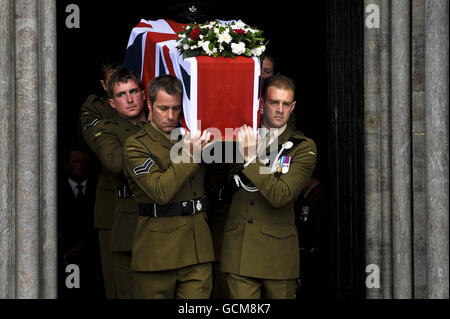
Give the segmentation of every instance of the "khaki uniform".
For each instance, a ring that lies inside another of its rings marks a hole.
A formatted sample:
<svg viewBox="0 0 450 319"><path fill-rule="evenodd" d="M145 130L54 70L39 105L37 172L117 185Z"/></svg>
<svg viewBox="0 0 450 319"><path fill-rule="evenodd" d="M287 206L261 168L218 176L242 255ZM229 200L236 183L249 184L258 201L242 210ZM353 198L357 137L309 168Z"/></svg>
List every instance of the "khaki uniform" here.
<svg viewBox="0 0 450 319"><path fill-rule="evenodd" d="M201 211L195 215L153 218L149 216L139 216L133 244L132 263L133 276L136 274L135 289L135 298L171 298L175 297L198 298L208 298L211 291L211 265L205 268L209 271L200 271L196 280L203 280L208 287L200 295L197 287L188 285L182 288L183 294L179 293L178 288L174 296L172 284L164 279L170 270L172 276L178 276L177 285L181 285L184 278L183 274L192 272L181 271L180 269L214 261L214 251L210 231L207 224L205 211ZM127 139L124 149L125 168L129 177L128 181L131 189L139 203L165 205L169 203L178 203L202 197L204 193L204 168L198 163L173 163L170 158L170 150L174 145L166 135L156 129L150 122L144 126L144 132L136 134ZM152 292L146 292L146 287L154 287ZM188 278L190 283L195 285L195 280ZM160 272L161 276L156 276L154 272Z"/></svg>
<svg viewBox="0 0 450 319"><path fill-rule="evenodd" d="M111 231L113 222L113 209L117 200L112 177L103 169L98 178L96 192L96 197L94 213L94 226L98 229L104 282L106 298L110 299L115 297L114 277L112 263L112 256L110 246ZM113 108L112 109L109 105L106 97L101 97L94 95L90 95L81 108L81 122L83 138L94 153L97 147L94 140L95 136L94 128L99 121L103 119L113 119L119 116Z"/></svg>
<svg viewBox="0 0 450 319"><path fill-rule="evenodd" d="M263 284L261 291L268 290L270 294L260 294L259 297L276 298L295 298L295 280L299 275L299 262L298 239L293 208L294 201L302 188L308 181L314 169L316 161L316 147L314 141L293 130L288 124L286 129L278 138L278 146L289 140L296 139L299 143L290 149L286 155L292 157L288 173L260 174L260 168L267 168L258 159L242 170L242 174L260 190L256 192L249 192L241 188L234 194L229 213L229 218L225 226L221 262L221 271L243 277L242 283L236 285L236 276L229 278L229 285L231 296L235 298L256 298L253 289L249 285L249 280L260 279L255 281ZM273 290L270 281L287 280L278 290ZM291 293L281 292L290 288Z"/></svg>
<svg viewBox="0 0 450 319"><path fill-rule="evenodd" d="M133 291L131 273L131 257L132 243L137 221L137 203L131 194L125 194L124 189L128 188L127 181L123 174L123 146L127 138L131 135L140 131L144 123L135 124L128 120L120 117L112 120L102 120L94 127L95 135L94 140L96 147L95 151L104 167L110 175L113 181L114 189L120 189L120 195L115 202L115 206L113 212L114 219L111 236L111 250L113 253L113 263L116 291L117 298L133 298Z"/></svg>

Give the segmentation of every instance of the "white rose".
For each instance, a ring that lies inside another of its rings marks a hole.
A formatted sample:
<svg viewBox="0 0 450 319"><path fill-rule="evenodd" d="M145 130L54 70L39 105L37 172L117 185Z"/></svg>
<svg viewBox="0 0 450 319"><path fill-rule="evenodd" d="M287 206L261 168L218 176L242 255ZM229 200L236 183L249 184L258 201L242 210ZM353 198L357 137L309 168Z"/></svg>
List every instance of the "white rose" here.
<svg viewBox="0 0 450 319"><path fill-rule="evenodd" d="M259 57L265 50L265 46L261 46L259 47L258 47L252 50L252 55L257 56L255 57Z"/></svg>
<svg viewBox="0 0 450 319"><path fill-rule="evenodd" d="M209 48L210 41L205 41L204 43L203 41L202 48L206 53L206 54L211 55L213 54L213 50L212 52Z"/></svg>
<svg viewBox="0 0 450 319"><path fill-rule="evenodd" d="M190 48L188 44L184 44L183 47L184 50L189 50L189 48Z"/></svg>
<svg viewBox="0 0 450 319"><path fill-rule="evenodd" d="M237 43L233 43L231 44L232 52L233 53L237 55L241 55L245 53L246 48L245 47L245 43L241 42Z"/></svg>
<svg viewBox="0 0 450 319"><path fill-rule="evenodd" d="M228 32L228 31L221 33L218 37L218 42L220 43L224 42L228 44L232 41L232 37L231 36Z"/></svg>
<svg viewBox="0 0 450 319"><path fill-rule="evenodd" d="M241 21L239 21L235 23L234 28L235 29L245 29L243 28L247 26L247 25Z"/></svg>

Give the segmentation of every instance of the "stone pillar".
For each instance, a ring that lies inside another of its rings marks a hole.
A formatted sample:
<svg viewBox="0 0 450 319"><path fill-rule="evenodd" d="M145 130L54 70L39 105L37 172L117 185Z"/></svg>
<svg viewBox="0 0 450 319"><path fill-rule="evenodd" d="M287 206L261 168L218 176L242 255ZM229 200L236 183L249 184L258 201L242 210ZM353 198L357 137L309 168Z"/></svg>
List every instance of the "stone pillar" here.
<svg viewBox="0 0 450 319"><path fill-rule="evenodd" d="M381 291L375 288L367 289L367 298L448 298L449 187L448 180L448 121L449 95L448 0L421 0L365 1L365 6L378 5L380 10L380 27L365 27L365 107L366 245L366 259L368 263L381 262Z"/></svg>
<svg viewBox="0 0 450 319"><path fill-rule="evenodd" d="M381 204L382 258L381 289L383 298L392 298L392 180L391 157L392 153L391 146L391 50L391 29L390 0L380 0L380 65L380 125L381 134L380 145L380 155L381 161L380 166Z"/></svg>
<svg viewBox="0 0 450 319"><path fill-rule="evenodd" d="M391 145L392 130L391 119L391 1L387 0L366 1L365 6L376 4L380 10L380 28L365 28L365 55L364 60L365 68L365 147L366 187L365 191L366 197L366 264L376 264L380 270L380 289L370 287L366 292L366 298L392 298L392 194Z"/></svg>
<svg viewBox="0 0 450 319"><path fill-rule="evenodd" d="M0 179L7 181L2 185L0 202L2 206L0 224L1 235L0 258L0 298L56 298L56 290L56 143L56 6L54 0L0 0L0 19L2 48L0 55L0 73L6 75L6 81L0 82L0 97L1 129L6 141L1 141L1 150Z"/></svg>
<svg viewBox="0 0 450 319"><path fill-rule="evenodd" d="M392 211L393 217L392 221L393 241L393 298L409 298L413 297L412 280L412 238L411 231L412 221L411 188L412 184L411 169L411 71L410 59L411 49L410 43L411 33L410 27L411 17L410 0L397 0L391 2L391 9L392 17L391 21L392 75L392 93L391 100L392 110L391 115L392 137Z"/></svg>
<svg viewBox="0 0 450 319"><path fill-rule="evenodd" d="M364 40L364 85L365 89L364 100L364 116L365 120L364 131L364 144L365 154L364 158L365 168L365 204L366 213L365 217L366 247L366 264L369 265L373 264L379 267L382 265L382 257L381 236L382 232L381 215L381 196L379 166L380 168L380 115L379 111L380 99L380 56L379 29L376 28L366 29ZM366 291L367 298L381 298L381 289L371 288ZM365 8L370 4L375 4L379 5L378 1L369 1L365 0Z"/></svg>
<svg viewBox="0 0 450 319"><path fill-rule="evenodd" d="M41 195L40 210L41 214L40 218L41 232L41 255L42 265L41 276L42 280L41 289L41 298L57 298L57 213L57 176L56 172L57 150L57 83L56 54L57 50L56 31L56 0L47 0L45 1L38 1L39 7L39 14L43 22L40 23L40 86L40 98L39 102L40 108L39 112L40 118L40 168L41 174L40 183Z"/></svg>
<svg viewBox="0 0 450 319"><path fill-rule="evenodd" d="M424 22L425 0L412 0L412 20L411 24L412 28L411 46L412 88L412 173L413 187L412 185L413 196L412 200L413 206L413 250L414 298L422 299L427 297L426 289L427 273L426 240L427 234L426 204L425 189L425 112L425 68L424 45Z"/></svg>
<svg viewBox="0 0 450 319"><path fill-rule="evenodd" d="M40 189L39 177L39 88L38 15L37 1L29 0L15 1L15 58L16 74L15 83L16 101L15 105L16 117L16 183L15 187L16 201L16 294L17 298L39 298L39 254L40 250L39 221L39 194L36 190Z"/></svg>
<svg viewBox="0 0 450 319"><path fill-rule="evenodd" d="M7 298L15 294L14 270L15 266L14 256L15 248L15 193L14 189L15 185L15 139L14 78L14 36L13 32L14 28L14 5L12 0L0 0L0 113L0 135L2 138L0 145L0 298Z"/></svg>
<svg viewBox="0 0 450 319"><path fill-rule="evenodd" d="M449 0L426 0L425 5L425 84L426 118L426 202L428 217L427 255L428 267L428 298L449 298L449 143L449 37Z"/></svg>

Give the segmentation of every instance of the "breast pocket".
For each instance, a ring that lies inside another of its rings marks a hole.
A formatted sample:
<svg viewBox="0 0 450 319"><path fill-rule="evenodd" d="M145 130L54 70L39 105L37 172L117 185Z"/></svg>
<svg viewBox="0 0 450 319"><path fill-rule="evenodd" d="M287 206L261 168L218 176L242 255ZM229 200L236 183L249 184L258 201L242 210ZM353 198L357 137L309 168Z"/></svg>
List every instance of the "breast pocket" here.
<svg viewBox="0 0 450 319"><path fill-rule="evenodd" d="M295 225L261 225L260 231L263 235L282 240L283 239L285 239L296 236L296 230Z"/></svg>

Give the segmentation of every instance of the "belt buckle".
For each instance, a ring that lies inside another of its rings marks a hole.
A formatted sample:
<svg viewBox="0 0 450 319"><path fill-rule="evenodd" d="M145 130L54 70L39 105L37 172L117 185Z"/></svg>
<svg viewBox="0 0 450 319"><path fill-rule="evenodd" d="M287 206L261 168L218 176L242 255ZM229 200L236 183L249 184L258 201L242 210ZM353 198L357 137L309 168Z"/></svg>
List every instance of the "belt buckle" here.
<svg viewBox="0 0 450 319"><path fill-rule="evenodd" d="M156 203L154 203L153 206L153 214L154 218L158 218L157 212L156 209Z"/></svg>
<svg viewBox="0 0 450 319"><path fill-rule="evenodd" d="M202 203L201 200L202 199L197 199L196 201L195 199L195 204L194 211L200 212L198 211L200 211L204 208Z"/></svg>

